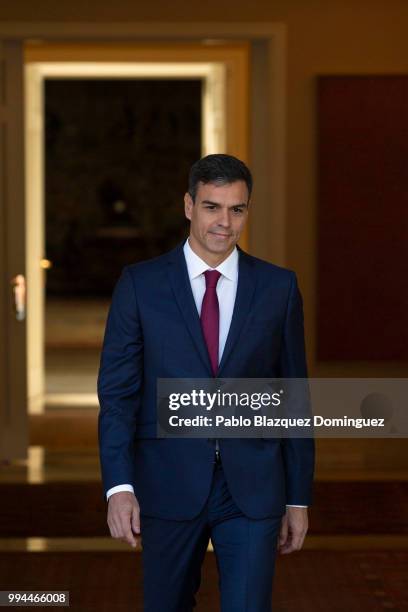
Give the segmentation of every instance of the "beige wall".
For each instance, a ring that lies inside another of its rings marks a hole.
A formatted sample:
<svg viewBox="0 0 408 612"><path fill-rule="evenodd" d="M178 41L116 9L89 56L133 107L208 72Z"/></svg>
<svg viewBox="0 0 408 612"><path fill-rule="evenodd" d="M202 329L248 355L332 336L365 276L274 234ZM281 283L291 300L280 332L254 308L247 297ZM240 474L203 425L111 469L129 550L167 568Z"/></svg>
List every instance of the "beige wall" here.
<svg viewBox="0 0 408 612"><path fill-rule="evenodd" d="M316 190L314 79L317 74L351 74L408 72L408 3L403 0L290 0L283 1L259 0L253 3L246 0L208 0L204 3L187 0L159 0L149 2L98 0L83 2L76 0L21 0L17 3L3 3L0 9L0 20L19 21L172 21L278 21L286 24L288 39L287 74L287 204L288 208L287 239L287 264L297 271L304 297L309 358L313 374L406 375L406 364L348 365L314 366L315 243Z"/></svg>

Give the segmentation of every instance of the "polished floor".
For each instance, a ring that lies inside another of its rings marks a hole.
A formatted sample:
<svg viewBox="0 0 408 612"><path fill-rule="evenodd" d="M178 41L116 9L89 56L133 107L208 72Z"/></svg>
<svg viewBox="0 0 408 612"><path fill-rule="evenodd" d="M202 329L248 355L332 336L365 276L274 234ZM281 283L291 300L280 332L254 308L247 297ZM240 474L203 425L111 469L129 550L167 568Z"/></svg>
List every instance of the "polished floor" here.
<svg viewBox="0 0 408 612"><path fill-rule="evenodd" d="M95 434L96 410L72 408L68 413L55 410L31 417L38 422L30 428L37 442L53 439L52 448L38 444L30 446L29 460L0 465L0 474L0 583L1 589L70 590L72 610L83 612L142 611L141 568L140 551L130 551L126 544L110 539L106 523L106 506L102 496ZM408 565L408 484L405 446L397 449L394 441L375 441L376 449L356 442L319 440L317 475L309 535L301 552L278 558L274 591L274 612L378 612L382 610L408 611L407 569ZM214 555L210 546L205 560L197 612L218 612L218 582Z"/></svg>
<svg viewBox="0 0 408 612"><path fill-rule="evenodd" d="M405 584L408 553L399 551L353 551L349 552L317 551L305 551L293 555L279 557L277 561L273 599L275 612L376 612L391 610L402 612L408 609L408 601ZM0 553L0 569L1 581L10 589L20 589L43 590L48 589L70 592L70 609L82 612L139 612L143 611L140 553L136 552L88 552ZM215 558L212 553L207 553L202 572L202 584L198 596L197 612L219 612Z"/></svg>
<svg viewBox="0 0 408 612"><path fill-rule="evenodd" d="M47 349L47 392L40 412L29 416L30 446L27 460L0 463L0 589L70 590L71 594L71 609L81 611L142 611L140 550L130 551L126 544L110 539L106 522L106 507L101 488L97 447L97 418L98 412L95 384L99 355L97 346L63 348L54 346ZM317 443L317 464L314 502L310 512L310 530L302 552L278 558L274 595L274 612L375 612L388 609L399 611L408 610L408 456L406 440L345 440L319 439ZM203 569L203 578L198 600L198 612L218 612L217 577L214 555L210 545ZM98 322L95 338L101 330Z"/></svg>

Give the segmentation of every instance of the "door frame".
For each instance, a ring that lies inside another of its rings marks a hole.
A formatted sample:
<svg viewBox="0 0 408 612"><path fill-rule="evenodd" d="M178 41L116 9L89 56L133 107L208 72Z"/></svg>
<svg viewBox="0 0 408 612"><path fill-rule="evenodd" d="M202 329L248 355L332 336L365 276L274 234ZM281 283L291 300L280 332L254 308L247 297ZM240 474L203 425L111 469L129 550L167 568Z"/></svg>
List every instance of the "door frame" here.
<svg viewBox="0 0 408 612"><path fill-rule="evenodd" d="M229 150L250 163L255 179L253 199L257 212L250 223L247 244L253 254L281 265L286 263L285 187L286 183L286 26L281 23L196 23L128 22L124 23L48 22L1 22L0 27L0 43L6 46L39 45L45 43L69 44L74 42L107 44L145 43L151 45L182 43L201 43L203 47L214 48L245 42L250 46L250 83L249 128L246 134L246 154L237 147ZM21 377L22 359L27 373L26 340L20 340L26 332L26 325L20 321L17 333L20 339L18 352L12 335L16 330L12 321L9 283L16 270L16 261L19 261L18 272L25 274L25 262L20 262L16 254L26 218L23 208L12 212L2 209L0 213L8 222L5 232L7 247L0 252L0 313L7 324L7 341L0 349L0 363L8 367L2 368L1 381L4 392L0 398L0 423L14 423L6 454L0 449L3 456L9 459L25 457L28 442L27 427L27 406L21 399L26 392L26 377ZM18 140L23 133L23 95L21 91L21 106L15 114L21 121L15 132ZM0 119L7 121L8 107L1 106ZM20 176L24 163L24 154L21 154ZM22 64L15 64L14 69L22 72ZM25 186L23 182L15 187L22 192ZM18 388L18 398L10 392Z"/></svg>
<svg viewBox="0 0 408 612"><path fill-rule="evenodd" d="M25 49L26 185L26 214L28 231L26 235L26 269L27 285L30 289L27 298L27 333L28 411L31 415L44 413L47 399L45 385L45 287L47 270L37 265L41 260L46 261L48 256L45 249L44 152L44 81L48 78L96 79L100 78L119 79L161 78L174 79L200 79L202 83L202 155L237 148L241 156L246 155L247 141L247 130L243 129L238 136L231 128L232 138L228 138L228 129L247 115L247 99L239 96L240 91L248 91L248 50L246 45L232 48L203 49L199 45L177 48L172 45L149 46L134 44L119 45L93 44L57 44L50 43L40 46L28 44ZM63 394L65 403L71 394ZM93 399L97 406L96 391ZM230 73L227 85L227 69ZM227 108L233 112L226 113Z"/></svg>
<svg viewBox="0 0 408 612"><path fill-rule="evenodd" d="M81 22L10 22L0 22L0 39L14 39L34 44L48 42L68 43L73 42L144 42L152 44L182 42L200 42L209 47L215 47L219 44L246 41L250 46L250 56L251 100L249 110L248 156L255 179L253 200L256 201L257 213L251 221L249 229L248 243L251 253L280 265L285 265L287 260L286 219L286 86L287 26L282 22L113 22L109 23Z"/></svg>

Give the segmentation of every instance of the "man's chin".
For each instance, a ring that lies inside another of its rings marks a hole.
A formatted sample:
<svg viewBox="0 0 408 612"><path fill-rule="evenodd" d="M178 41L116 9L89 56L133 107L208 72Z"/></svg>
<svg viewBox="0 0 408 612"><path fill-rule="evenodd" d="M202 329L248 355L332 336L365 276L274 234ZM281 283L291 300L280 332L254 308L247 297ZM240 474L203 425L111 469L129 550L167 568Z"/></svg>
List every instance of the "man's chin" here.
<svg viewBox="0 0 408 612"><path fill-rule="evenodd" d="M207 240L207 244L209 248L213 249L224 251L231 249L235 244L235 243L231 236L224 237L220 235L210 234Z"/></svg>
<svg viewBox="0 0 408 612"><path fill-rule="evenodd" d="M215 254L222 254L227 253L230 251L234 248L235 244L230 241L219 241L215 240L210 242L212 243L207 245L208 250Z"/></svg>

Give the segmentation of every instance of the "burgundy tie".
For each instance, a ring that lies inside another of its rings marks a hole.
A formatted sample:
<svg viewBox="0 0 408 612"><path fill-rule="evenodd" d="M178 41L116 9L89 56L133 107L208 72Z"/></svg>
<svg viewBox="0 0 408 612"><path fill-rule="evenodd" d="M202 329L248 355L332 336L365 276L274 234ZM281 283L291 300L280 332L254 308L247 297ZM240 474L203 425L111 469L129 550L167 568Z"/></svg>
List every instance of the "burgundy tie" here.
<svg viewBox="0 0 408 612"><path fill-rule="evenodd" d="M205 270L206 289L202 304L200 319L203 332L207 347L214 376L216 376L218 368L219 344L219 304L216 289L217 284L220 277L221 273L216 270Z"/></svg>

